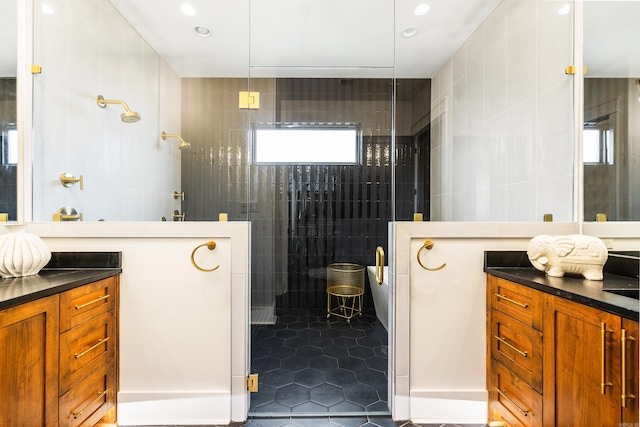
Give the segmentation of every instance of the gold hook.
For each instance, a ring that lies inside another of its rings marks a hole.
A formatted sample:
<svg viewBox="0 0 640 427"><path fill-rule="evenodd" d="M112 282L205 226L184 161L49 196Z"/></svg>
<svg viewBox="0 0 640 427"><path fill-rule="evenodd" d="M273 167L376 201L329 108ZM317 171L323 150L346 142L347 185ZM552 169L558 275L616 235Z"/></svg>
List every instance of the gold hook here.
<svg viewBox="0 0 640 427"><path fill-rule="evenodd" d="M378 285L382 284L384 280L384 251L382 247L378 246L376 250L376 271L375 269L376 277L376 281Z"/></svg>
<svg viewBox="0 0 640 427"><path fill-rule="evenodd" d="M216 244L214 241L210 241L196 247L193 251L191 255L191 261L193 265L197 270L205 272L211 272L216 270L221 266L219 265L211 269L204 269L197 265L194 258L196 251L200 248L206 246L209 250L213 250L216 248Z"/></svg>
<svg viewBox="0 0 640 427"><path fill-rule="evenodd" d="M423 245L417 253L417 260L420 266L425 269L429 271L437 271L443 269L446 265L446 263L444 263L440 266L435 268L430 268L425 266L422 262L420 258L420 253L421 255L422 250L426 249L429 250L433 248L434 244L435 243L430 240L426 240Z"/></svg>

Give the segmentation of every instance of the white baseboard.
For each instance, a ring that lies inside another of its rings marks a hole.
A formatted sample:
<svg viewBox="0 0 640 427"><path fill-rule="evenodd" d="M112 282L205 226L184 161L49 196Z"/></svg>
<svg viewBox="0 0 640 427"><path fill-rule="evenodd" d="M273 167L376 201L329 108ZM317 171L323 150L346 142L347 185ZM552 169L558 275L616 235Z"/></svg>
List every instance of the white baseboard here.
<svg viewBox="0 0 640 427"><path fill-rule="evenodd" d="M487 420L487 409L488 395L486 390L467 390L441 391L412 391L410 394L410 420L415 423L426 424L431 423L456 424L484 424Z"/></svg>
<svg viewBox="0 0 640 427"><path fill-rule="evenodd" d="M182 393L168 392L119 392L118 397L118 424L123 425L201 425L209 424L226 425L231 422L231 397L229 393L221 392Z"/></svg>

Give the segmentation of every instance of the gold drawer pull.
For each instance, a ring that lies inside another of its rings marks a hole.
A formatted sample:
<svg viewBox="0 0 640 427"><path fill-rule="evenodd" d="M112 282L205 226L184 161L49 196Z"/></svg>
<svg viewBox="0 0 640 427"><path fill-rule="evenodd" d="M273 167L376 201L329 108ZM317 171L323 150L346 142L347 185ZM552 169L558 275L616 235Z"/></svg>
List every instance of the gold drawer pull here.
<svg viewBox="0 0 640 427"><path fill-rule="evenodd" d="M509 298L503 295L497 293L493 294L499 299L503 299L507 301L517 305L524 308L528 308L528 304L519 302Z"/></svg>
<svg viewBox="0 0 640 427"><path fill-rule="evenodd" d="M614 331L610 330L606 330L606 322L601 322L601 394L606 395L606 387L608 386L612 387L614 385L610 382L606 382L606 374L605 370L606 362L606 333L610 333Z"/></svg>
<svg viewBox="0 0 640 427"><path fill-rule="evenodd" d="M625 329L621 329L621 360L622 380L621 378L622 388L621 392L622 406L623 408L627 408L627 400L633 400L636 396L633 394L627 394L626 385L627 387L626 368L627 370L626 359L627 358L626 351L626 345L627 341L635 342L635 338L631 336L627 336Z"/></svg>
<svg viewBox="0 0 640 427"><path fill-rule="evenodd" d="M507 340L503 338L496 335L496 336L493 337L495 338L501 343L502 343L515 351L524 357L528 357L528 353L527 351L523 351L506 341Z"/></svg>
<svg viewBox="0 0 640 427"><path fill-rule="evenodd" d="M107 294L96 299L80 305L75 305L75 309L78 310L79 310L93 304L109 298L111 294Z"/></svg>
<svg viewBox="0 0 640 427"><path fill-rule="evenodd" d="M76 419L82 415L85 411L97 401L103 397L108 391L106 388L103 392L99 392L96 397L92 401L79 411L75 412L72 412L72 416Z"/></svg>
<svg viewBox="0 0 640 427"><path fill-rule="evenodd" d="M97 343L85 350L83 352L74 354L74 357L77 359L81 358L89 352L96 348L102 344L109 340L110 337L106 337L105 339L100 339Z"/></svg>
<svg viewBox="0 0 640 427"><path fill-rule="evenodd" d="M529 410L525 410L519 407L517 403L510 397L507 395L505 391L498 389L500 388L495 387L495 390L503 397L510 401L516 408L519 412L525 416L528 416Z"/></svg>

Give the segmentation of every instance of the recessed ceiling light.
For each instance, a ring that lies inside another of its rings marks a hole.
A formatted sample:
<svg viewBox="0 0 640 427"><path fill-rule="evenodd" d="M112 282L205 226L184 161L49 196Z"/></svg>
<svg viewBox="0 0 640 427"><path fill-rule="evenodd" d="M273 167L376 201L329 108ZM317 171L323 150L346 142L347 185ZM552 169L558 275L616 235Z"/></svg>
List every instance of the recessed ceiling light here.
<svg viewBox="0 0 640 427"><path fill-rule="evenodd" d="M559 9L558 12L559 15L565 15L569 14L571 9L571 5L570 4L566 4Z"/></svg>
<svg viewBox="0 0 640 427"><path fill-rule="evenodd" d="M430 9L430 7L429 5L425 3L421 3L415 8L414 13L415 15L420 16L424 15L428 13Z"/></svg>
<svg viewBox="0 0 640 427"><path fill-rule="evenodd" d="M54 13L53 9L48 5L44 3L41 4L41 9L44 14L46 14L50 15Z"/></svg>
<svg viewBox="0 0 640 427"><path fill-rule="evenodd" d="M211 36L211 32L208 28L200 26L196 26L194 29L194 33L199 36L204 38L209 37Z"/></svg>
<svg viewBox="0 0 640 427"><path fill-rule="evenodd" d="M189 16L193 16L196 14L196 10L195 9L192 5L188 4L185 3L180 6L181 11L186 15Z"/></svg>
<svg viewBox="0 0 640 427"><path fill-rule="evenodd" d="M406 38L409 38L415 36L417 33L417 29L414 27L406 27L402 32L402 36Z"/></svg>

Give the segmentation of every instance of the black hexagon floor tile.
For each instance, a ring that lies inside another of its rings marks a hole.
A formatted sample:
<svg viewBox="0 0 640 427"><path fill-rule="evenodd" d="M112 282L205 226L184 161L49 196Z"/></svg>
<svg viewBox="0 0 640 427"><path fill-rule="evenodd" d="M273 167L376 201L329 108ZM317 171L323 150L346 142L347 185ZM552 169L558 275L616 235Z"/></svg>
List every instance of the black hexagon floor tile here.
<svg viewBox="0 0 640 427"><path fill-rule="evenodd" d="M291 384L278 388L275 396L275 400L280 403L289 407L293 407L301 404L310 400L310 390L307 388L298 384Z"/></svg>
<svg viewBox="0 0 640 427"><path fill-rule="evenodd" d="M355 373L344 369L340 368L325 372L325 377L328 383L343 387L354 383L357 381L356 378Z"/></svg>
<svg viewBox="0 0 640 427"><path fill-rule="evenodd" d="M344 396L341 387L336 386L329 384L325 383L310 389L310 397L311 401L318 403L327 407L337 404L344 400Z"/></svg>
<svg viewBox="0 0 640 427"><path fill-rule="evenodd" d="M259 375L260 390L251 396L250 415L275 416L280 413L307 417L317 415L328 414L332 416L388 412L386 367L388 362L386 347L387 334L373 314L353 318L350 324L336 316L326 319L326 310L302 310L278 311L279 318L275 325L252 325L252 367ZM336 426L336 418L332 418L327 425ZM368 422L365 416L360 426ZM351 416L349 423L356 422ZM384 365L384 371L379 370Z"/></svg>
<svg viewBox="0 0 640 427"><path fill-rule="evenodd" d="M325 377L323 372L315 369L310 368L296 373L294 377L295 383L303 385L303 386L312 387L325 383Z"/></svg>
<svg viewBox="0 0 640 427"><path fill-rule="evenodd" d="M363 384L356 383L349 386L343 388L343 392L346 400L352 403L354 403L365 407L374 403L380 400L376 388Z"/></svg>

